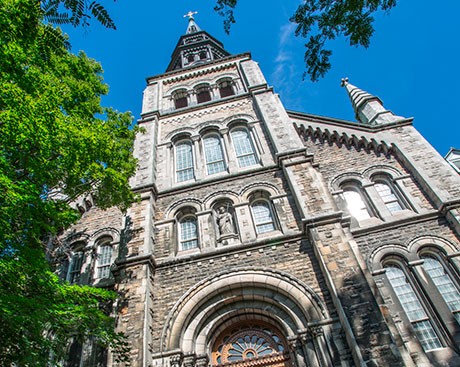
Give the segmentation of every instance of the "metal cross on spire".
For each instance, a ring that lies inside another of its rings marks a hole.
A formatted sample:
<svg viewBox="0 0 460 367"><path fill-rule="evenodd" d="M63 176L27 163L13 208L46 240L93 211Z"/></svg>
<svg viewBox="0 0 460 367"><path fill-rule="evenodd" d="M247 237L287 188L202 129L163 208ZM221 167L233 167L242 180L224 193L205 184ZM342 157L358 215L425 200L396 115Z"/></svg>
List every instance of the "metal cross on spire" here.
<svg viewBox="0 0 460 367"><path fill-rule="evenodd" d="M183 18L188 17L190 21L191 18L192 19L194 19L193 16L194 15L198 13L197 11L190 11L182 17L185 17Z"/></svg>

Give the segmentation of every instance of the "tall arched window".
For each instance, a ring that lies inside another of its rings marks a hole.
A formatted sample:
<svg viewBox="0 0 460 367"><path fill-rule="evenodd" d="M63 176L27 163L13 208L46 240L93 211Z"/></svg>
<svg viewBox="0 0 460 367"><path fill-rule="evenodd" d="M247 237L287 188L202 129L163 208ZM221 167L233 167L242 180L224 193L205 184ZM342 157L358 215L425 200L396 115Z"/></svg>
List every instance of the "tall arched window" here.
<svg viewBox="0 0 460 367"><path fill-rule="evenodd" d="M441 348L443 347L436 333L429 317L413 288L402 269L401 269L395 265L386 265L386 275L403 309L413 328L420 343L425 351Z"/></svg>
<svg viewBox="0 0 460 367"><path fill-rule="evenodd" d="M371 218L370 211L361 191L356 185L348 185L343 188L343 195L347 205L347 207L351 216L358 220L362 220L366 219Z"/></svg>
<svg viewBox="0 0 460 367"><path fill-rule="evenodd" d="M211 96L210 89L209 85L205 84L200 84L202 85L197 86L195 90L196 92L197 102L199 103L203 103L211 100Z"/></svg>
<svg viewBox="0 0 460 367"><path fill-rule="evenodd" d="M396 194L390 183L383 180L378 180L375 184L375 188L388 210L392 213L398 212L403 210L403 206L401 201Z"/></svg>
<svg viewBox="0 0 460 367"><path fill-rule="evenodd" d="M189 250L198 247L198 228L196 216L188 215L183 217L179 220L179 251Z"/></svg>
<svg viewBox="0 0 460 367"><path fill-rule="evenodd" d="M251 209L257 234L260 234L273 231L275 230L275 224L272 211L271 206L269 202L265 200L255 200L251 205Z"/></svg>
<svg viewBox="0 0 460 367"><path fill-rule="evenodd" d="M185 89L181 89L174 92L173 95L174 104L176 109L187 107L188 103L187 96L187 92Z"/></svg>
<svg viewBox="0 0 460 367"><path fill-rule="evenodd" d="M221 99L222 98L234 95L235 93L233 88L233 84L231 79L225 79L218 82L218 86Z"/></svg>
<svg viewBox="0 0 460 367"><path fill-rule="evenodd" d="M456 320L460 325L460 292L443 266L440 261L430 256L423 256L424 261L423 266L425 270L431 278Z"/></svg>
<svg viewBox="0 0 460 367"><path fill-rule="evenodd" d="M226 168L224 156L220 137L217 135L207 135L203 140L204 149L206 162L206 166L208 175L210 175L221 172L225 171Z"/></svg>
<svg viewBox="0 0 460 367"><path fill-rule="evenodd" d="M113 248L110 242L110 239L104 239L99 245L97 250L96 275L97 279L104 279L110 277L110 267L112 263Z"/></svg>
<svg viewBox="0 0 460 367"><path fill-rule="evenodd" d="M67 276L68 281L72 284L78 284L80 281L82 266L83 264L84 254L82 250L77 250L71 255L70 262L68 277Z"/></svg>
<svg viewBox="0 0 460 367"><path fill-rule="evenodd" d="M253 144L248 131L243 128L234 129L231 133L231 137L237 158L239 166L241 168L257 164L258 162Z"/></svg>
<svg viewBox="0 0 460 367"><path fill-rule="evenodd" d="M176 178L176 182L182 182L194 179L193 153L193 149L191 141L182 141L176 144L175 148Z"/></svg>

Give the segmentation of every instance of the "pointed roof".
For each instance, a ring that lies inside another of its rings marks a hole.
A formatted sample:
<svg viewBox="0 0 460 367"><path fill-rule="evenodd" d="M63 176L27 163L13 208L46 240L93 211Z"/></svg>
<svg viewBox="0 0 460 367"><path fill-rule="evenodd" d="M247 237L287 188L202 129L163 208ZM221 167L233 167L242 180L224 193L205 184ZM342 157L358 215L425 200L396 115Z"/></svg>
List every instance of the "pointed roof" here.
<svg viewBox="0 0 460 367"><path fill-rule="evenodd" d="M349 83L347 78L343 78L341 84L347 91L356 115L357 120L363 124L374 125L380 125L405 120L403 117L394 115L391 111L384 108L383 103L379 98Z"/></svg>
<svg viewBox="0 0 460 367"><path fill-rule="evenodd" d="M166 71L176 70L186 68L224 58L231 54L225 50L222 43L200 28L195 21L193 15L198 13L189 11L184 17L189 17L188 25L185 34L181 36L174 50L169 64Z"/></svg>
<svg viewBox="0 0 460 367"><path fill-rule="evenodd" d="M188 16L189 18L189 23L186 32L186 34L190 34L195 33L201 31L201 30L197 24L196 23L193 17L194 14L197 14L197 12L191 12L191 11L185 15L184 16L184 17Z"/></svg>

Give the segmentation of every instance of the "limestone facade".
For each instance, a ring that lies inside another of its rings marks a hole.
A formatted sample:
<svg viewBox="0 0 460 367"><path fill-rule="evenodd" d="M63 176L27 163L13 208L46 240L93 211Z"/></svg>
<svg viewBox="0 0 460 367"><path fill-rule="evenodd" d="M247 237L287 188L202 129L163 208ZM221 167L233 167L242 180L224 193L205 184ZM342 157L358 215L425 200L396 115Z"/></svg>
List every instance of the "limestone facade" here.
<svg viewBox="0 0 460 367"><path fill-rule="evenodd" d="M210 44L206 58L194 53L193 43L211 39L197 27L193 20L176 51L174 65L188 64L147 79L140 124L144 129L134 144L140 168L130 184L141 199L124 214L114 209L107 211L89 207L78 224L62 237L70 263L62 275L69 280L75 253L83 253L80 281L114 288L121 296L114 309L118 330L125 332L131 347L131 367L241 366L459 366L460 298L459 288L460 177L413 127L412 120L393 115L374 97L343 81L360 122L343 121L286 110L249 54L234 55L212 54L214 42ZM110 276L100 280L96 275L99 238L108 239L112 247ZM69 365L94 365L82 359ZM116 366L109 353L104 364ZM226 225L219 221L225 213Z"/></svg>

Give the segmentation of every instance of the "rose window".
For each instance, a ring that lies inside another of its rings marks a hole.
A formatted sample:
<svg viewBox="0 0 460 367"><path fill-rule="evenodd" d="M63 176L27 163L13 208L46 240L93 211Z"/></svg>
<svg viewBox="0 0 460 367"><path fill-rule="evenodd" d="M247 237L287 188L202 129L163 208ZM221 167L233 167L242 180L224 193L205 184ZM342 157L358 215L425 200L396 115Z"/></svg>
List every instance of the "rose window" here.
<svg viewBox="0 0 460 367"><path fill-rule="evenodd" d="M232 363L254 359L266 358L270 356L284 356L285 346L280 337L278 332L273 328L259 325L246 325L238 328L232 328L223 334L216 344L216 347L213 354L213 364L219 364Z"/></svg>

